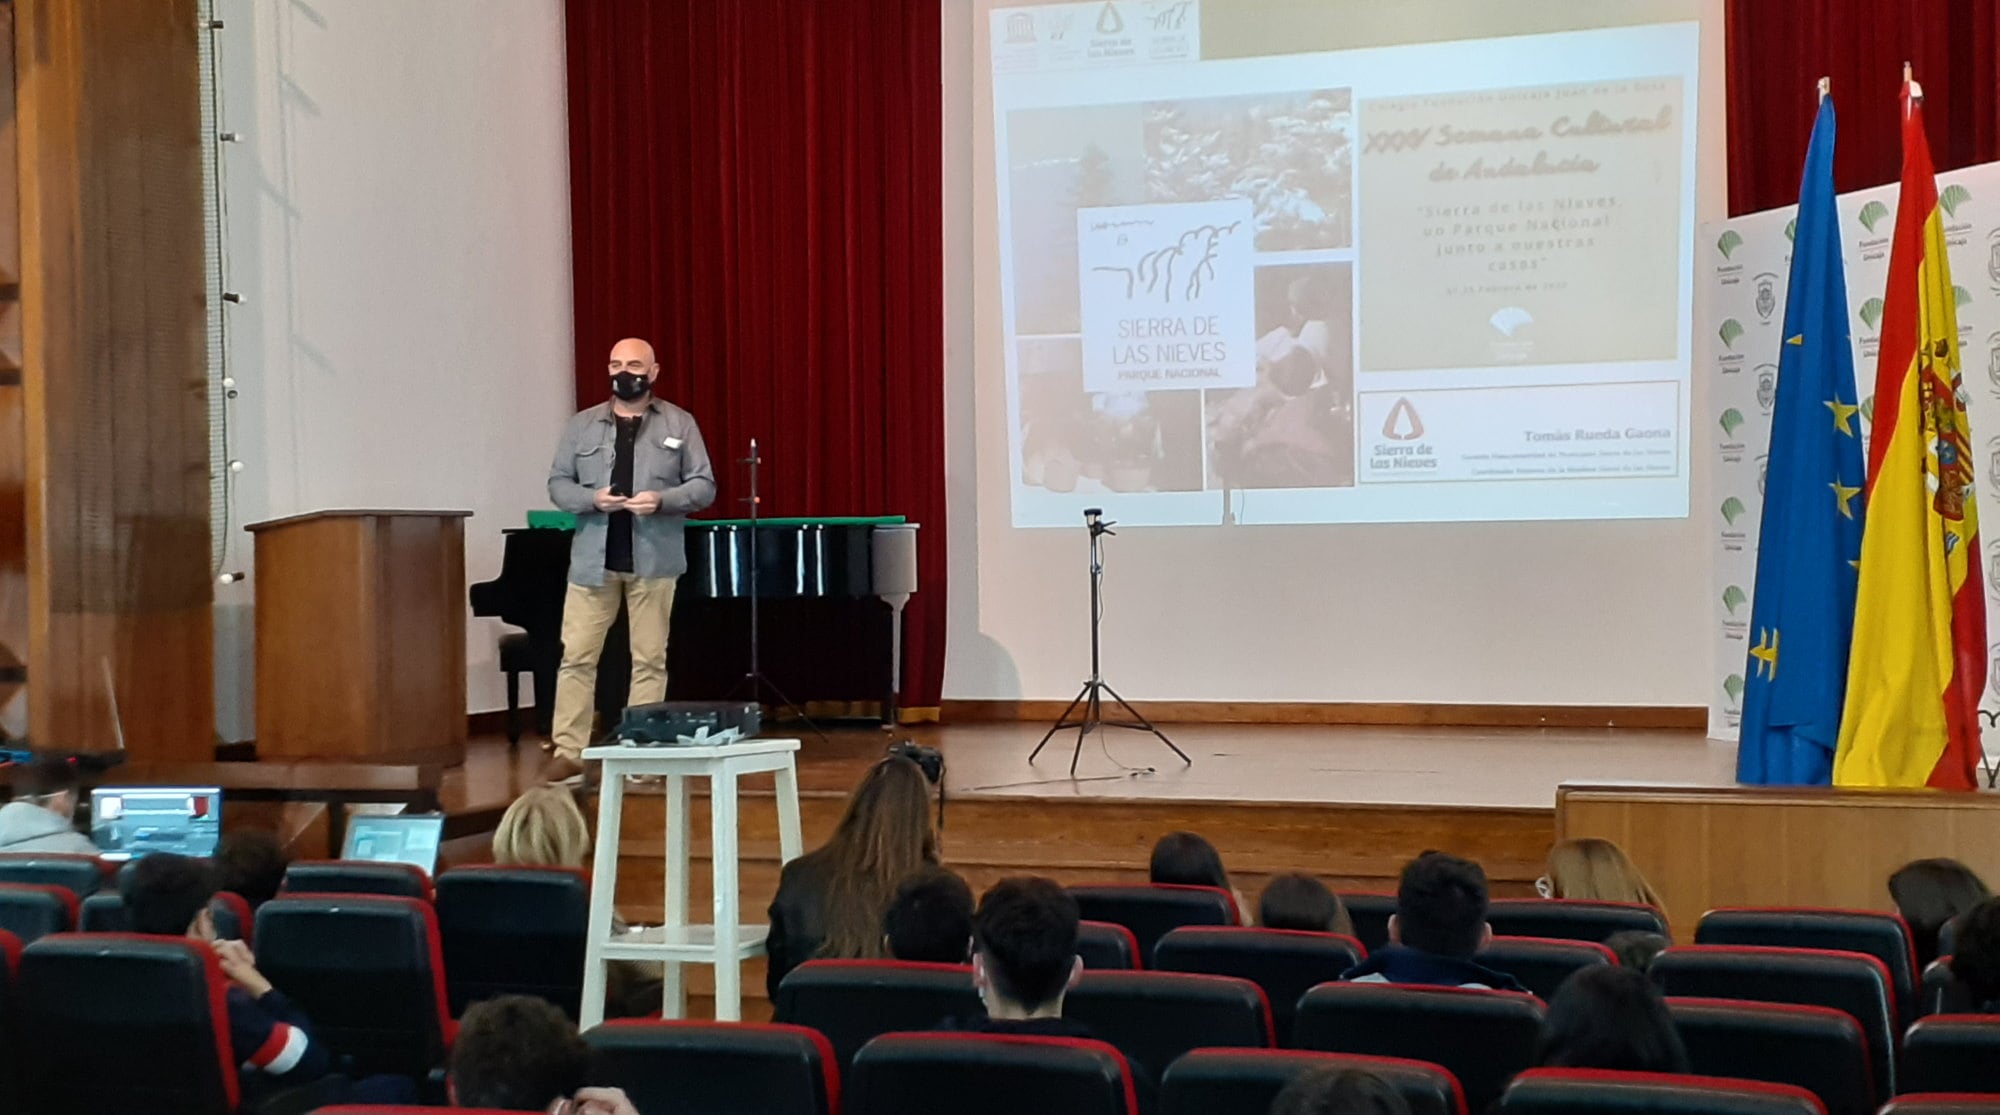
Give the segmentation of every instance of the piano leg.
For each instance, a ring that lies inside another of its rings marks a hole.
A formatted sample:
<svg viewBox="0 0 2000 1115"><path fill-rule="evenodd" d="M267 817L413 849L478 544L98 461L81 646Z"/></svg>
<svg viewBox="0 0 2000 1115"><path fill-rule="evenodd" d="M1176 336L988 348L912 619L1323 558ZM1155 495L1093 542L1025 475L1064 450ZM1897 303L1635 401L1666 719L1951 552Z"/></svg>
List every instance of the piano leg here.
<svg viewBox="0 0 2000 1115"><path fill-rule="evenodd" d="M887 691L883 705L882 727L886 730L892 730L897 726L901 683L903 617L909 594L891 594L882 598L890 609L891 640Z"/></svg>

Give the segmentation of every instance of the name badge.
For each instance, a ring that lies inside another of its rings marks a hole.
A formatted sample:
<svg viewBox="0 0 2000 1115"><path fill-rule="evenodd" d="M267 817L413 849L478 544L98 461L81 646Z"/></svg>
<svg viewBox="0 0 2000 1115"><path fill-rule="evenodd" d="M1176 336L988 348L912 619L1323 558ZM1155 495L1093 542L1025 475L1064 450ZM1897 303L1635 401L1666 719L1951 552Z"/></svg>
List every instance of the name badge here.
<svg viewBox="0 0 2000 1115"><path fill-rule="evenodd" d="M684 443L682 439L670 436L663 439L662 444L663 448L671 450L677 450L681 448Z"/></svg>

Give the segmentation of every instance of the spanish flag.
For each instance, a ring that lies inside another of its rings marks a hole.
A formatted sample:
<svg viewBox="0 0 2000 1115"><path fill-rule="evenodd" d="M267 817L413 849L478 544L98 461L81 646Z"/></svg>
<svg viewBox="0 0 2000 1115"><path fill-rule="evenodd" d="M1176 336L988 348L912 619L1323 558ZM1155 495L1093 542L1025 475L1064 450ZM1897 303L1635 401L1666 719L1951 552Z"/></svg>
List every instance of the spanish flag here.
<svg viewBox="0 0 2000 1115"><path fill-rule="evenodd" d="M1833 774L1836 786L1972 788L1981 751L1976 711L1984 690L1987 643L1982 599L1972 453L1962 381L1955 306L1933 169L1922 124L1920 88L1906 77L1902 95L1902 181L1881 324L1866 491L1866 508L1847 687Z"/></svg>

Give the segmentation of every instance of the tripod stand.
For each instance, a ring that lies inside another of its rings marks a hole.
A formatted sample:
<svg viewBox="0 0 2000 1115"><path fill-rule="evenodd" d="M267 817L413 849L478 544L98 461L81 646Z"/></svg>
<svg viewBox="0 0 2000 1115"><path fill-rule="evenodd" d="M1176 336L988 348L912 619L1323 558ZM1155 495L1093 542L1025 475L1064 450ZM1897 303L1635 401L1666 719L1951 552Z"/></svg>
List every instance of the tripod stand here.
<svg viewBox="0 0 2000 1115"><path fill-rule="evenodd" d="M1117 693L1102 679L1101 662L1102 575L1101 536L1116 533L1108 529L1116 523L1101 519L1101 508L1090 508L1083 512L1089 532L1090 552L1091 621L1090 626L1091 672L1083 687L1031 753L1029 760L1031 765L1055 734L1069 728L1078 730L1070 765L1070 775L1074 779L1084 739L1089 733L1100 728L1118 728L1148 732L1155 736L1186 764L1191 766L1192 760L1162 732ZM1106 694L1131 719L1107 720L1103 718L1103 698Z"/></svg>
<svg viewBox="0 0 2000 1115"><path fill-rule="evenodd" d="M776 698L777 705L803 722L825 743L827 736L799 706L783 693L761 670L760 645L758 523L760 506L759 483L760 456L756 439L749 440L749 455L738 462L749 466L750 494L742 499L749 507L749 523L747 553L750 616L749 621L749 666L744 676L730 692L731 698L747 689L747 699L760 705L765 692Z"/></svg>

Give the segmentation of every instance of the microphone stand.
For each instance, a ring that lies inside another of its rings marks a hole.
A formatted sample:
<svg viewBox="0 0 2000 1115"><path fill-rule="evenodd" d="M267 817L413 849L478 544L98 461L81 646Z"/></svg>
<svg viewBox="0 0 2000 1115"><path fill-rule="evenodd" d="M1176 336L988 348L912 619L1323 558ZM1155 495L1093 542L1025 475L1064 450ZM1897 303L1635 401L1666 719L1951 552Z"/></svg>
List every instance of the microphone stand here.
<svg viewBox="0 0 2000 1115"><path fill-rule="evenodd" d="M1101 520L1101 509L1091 507L1083 512L1089 531L1089 564L1091 595L1091 618L1090 631L1091 673L1081 690L1031 753L1028 761L1032 764L1056 732L1074 727L1078 730L1070 765L1070 776L1074 780L1084 738L1098 728L1118 728L1148 732L1154 735L1187 765L1192 766L1192 759L1102 679L1100 630L1102 613L1101 594L1103 567L1101 555L1101 536L1116 533L1109 529L1115 522ZM1130 720L1107 720L1103 718L1103 697L1106 693ZM1073 719L1080 705L1083 711Z"/></svg>
<svg viewBox="0 0 2000 1115"><path fill-rule="evenodd" d="M746 689L751 702L761 703L761 695L766 691L776 698L777 705L805 723L823 742L827 741L826 735L803 710L779 689L761 670L760 644L761 632L759 601L759 537L758 524L761 500L759 487L761 458L755 437L749 439L749 455L738 462L749 466L750 494L740 500L749 506L749 523L747 548L749 603L749 666L745 675L731 691L731 695Z"/></svg>

